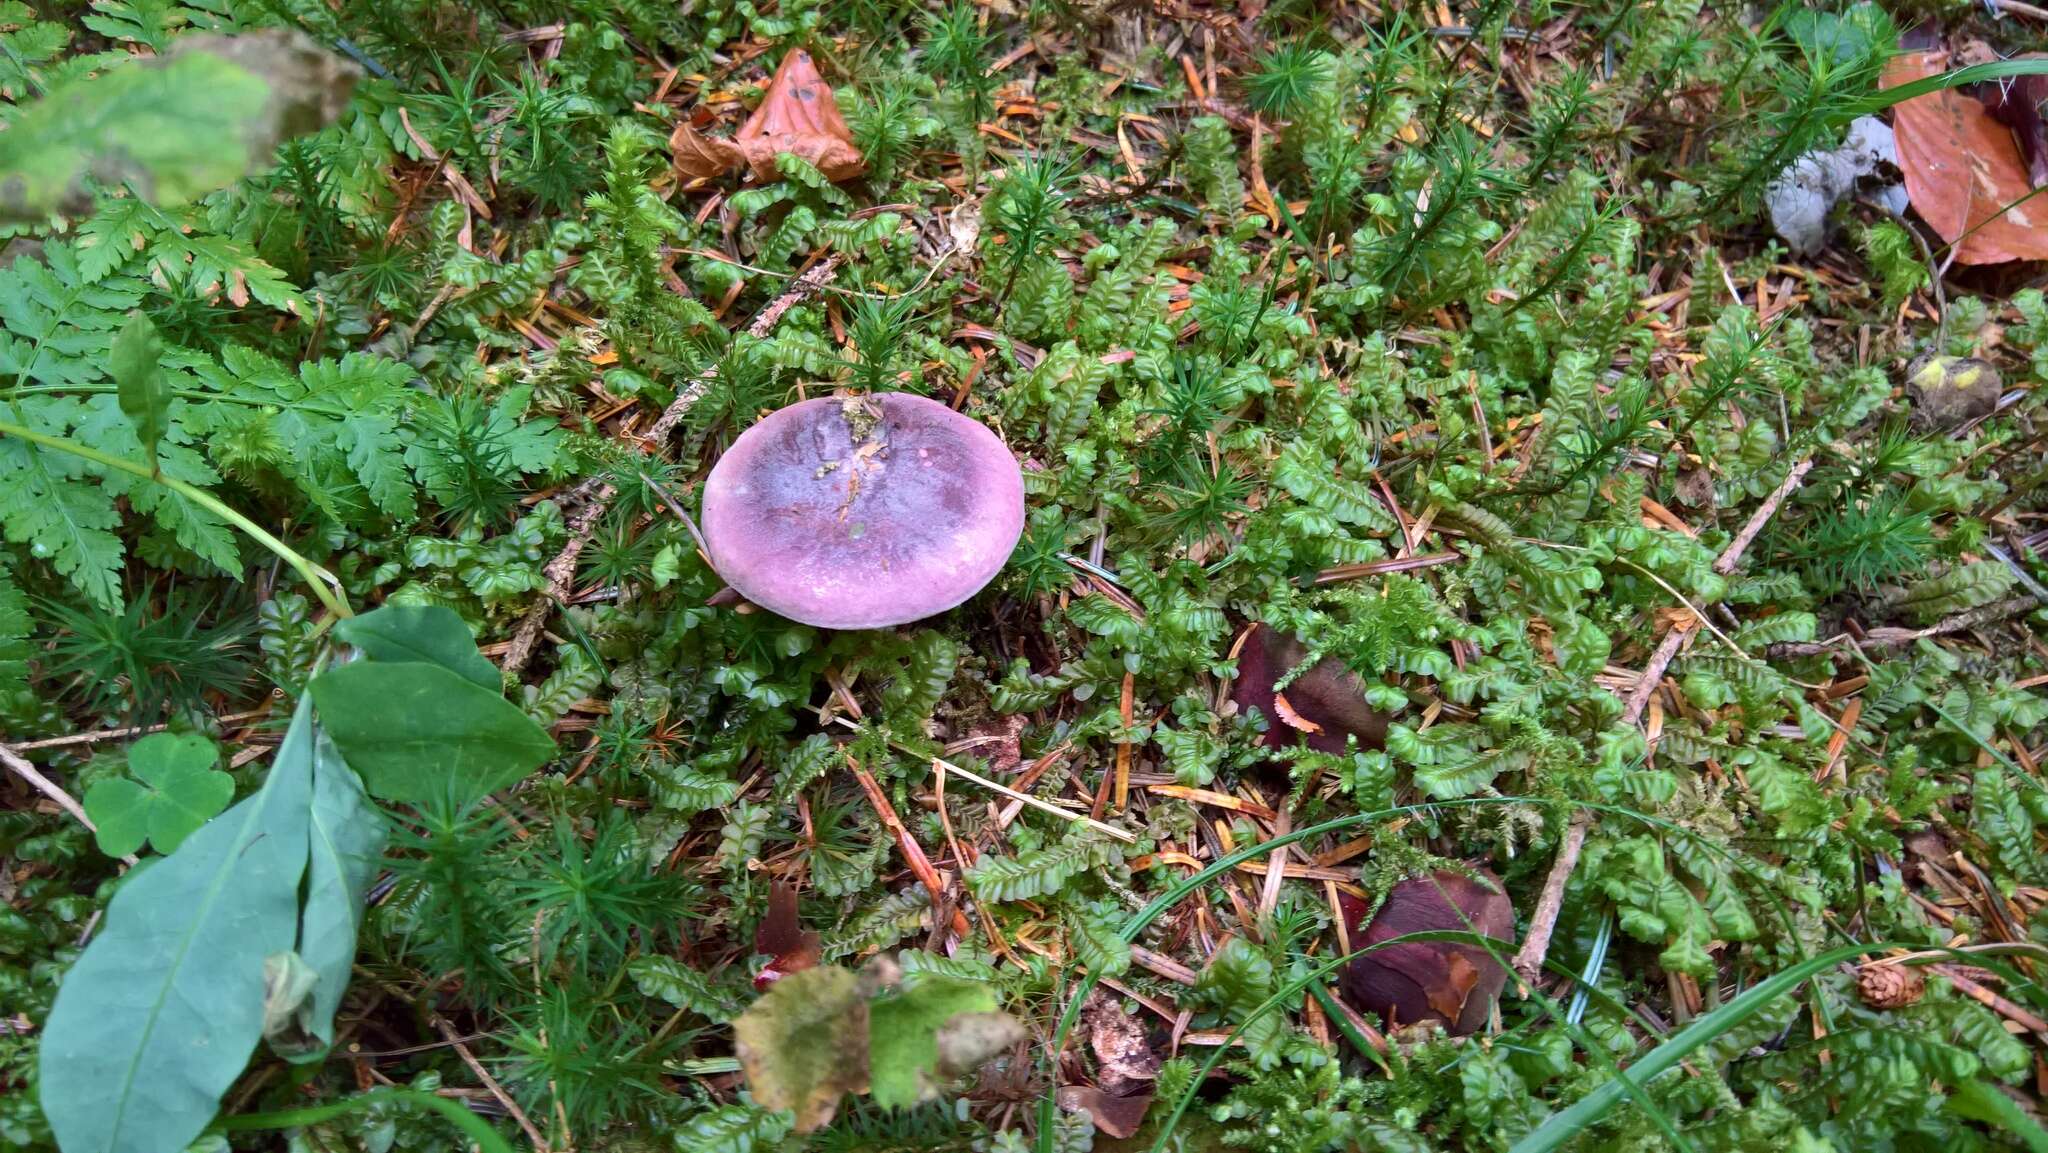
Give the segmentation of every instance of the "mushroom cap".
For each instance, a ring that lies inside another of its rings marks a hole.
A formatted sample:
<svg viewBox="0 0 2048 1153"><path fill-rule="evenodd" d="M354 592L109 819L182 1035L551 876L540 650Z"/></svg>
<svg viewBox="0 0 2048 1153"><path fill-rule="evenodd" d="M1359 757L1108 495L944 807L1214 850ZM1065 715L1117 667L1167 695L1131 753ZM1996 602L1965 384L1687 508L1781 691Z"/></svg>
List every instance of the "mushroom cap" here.
<svg viewBox="0 0 2048 1153"><path fill-rule="evenodd" d="M736 591L758 605L798 622L833 629L882 628L921 619L959 605L984 587L1008 561L1025 525L1022 473L1012 453L989 429L939 403L908 393L811 399L774 412L741 434L710 472L703 495L702 527L712 566Z"/></svg>
<svg viewBox="0 0 2048 1153"><path fill-rule="evenodd" d="M1482 1029L1506 981L1507 972L1485 948L1451 941L1415 941L1386 946L1354 959L1347 967L1340 986L1354 1005L1378 1014L1389 1030L1430 1021L1440 1022L1453 1035L1466 1035ZM1471 932L1512 944L1514 909L1493 872L1475 868L1476 878L1449 869L1406 879L1393 886L1367 926L1350 931L1354 947L1375 945L1412 933L1447 930ZM1361 902L1354 912L1364 913Z"/></svg>
<svg viewBox="0 0 2048 1153"><path fill-rule="evenodd" d="M1262 623L1254 625L1238 654L1238 674L1231 686L1231 698L1242 711L1256 706L1270 725L1261 742L1268 748L1290 749L1304 736L1311 749L1341 755L1347 750L1346 735L1357 735L1360 749L1384 748L1389 716L1366 704L1367 683L1335 657L1327 657L1296 678L1284 691L1276 692L1276 683L1309 655L1306 646L1292 636ZM1296 718L1314 727L1306 730L1289 723L1279 711L1276 698L1283 692Z"/></svg>

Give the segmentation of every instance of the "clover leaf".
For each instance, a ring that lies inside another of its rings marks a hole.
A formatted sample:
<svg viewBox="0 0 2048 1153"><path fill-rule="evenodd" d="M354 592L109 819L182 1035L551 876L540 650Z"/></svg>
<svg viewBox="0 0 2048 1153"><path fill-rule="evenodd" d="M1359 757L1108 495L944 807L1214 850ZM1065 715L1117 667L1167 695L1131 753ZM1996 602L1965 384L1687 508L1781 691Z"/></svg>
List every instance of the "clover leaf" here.
<svg viewBox="0 0 2048 1153"><path fill-rule="evenodd" d="M169 854L188 836L225 808L234 795L234 778L214 768L219 754L210 739L196 734L157 733L143 738L128 749L128 776L97 781L86 793L83 804L96 825L96 840L102 852L116 857L132 854L148 842L158 853Z"/></svg>

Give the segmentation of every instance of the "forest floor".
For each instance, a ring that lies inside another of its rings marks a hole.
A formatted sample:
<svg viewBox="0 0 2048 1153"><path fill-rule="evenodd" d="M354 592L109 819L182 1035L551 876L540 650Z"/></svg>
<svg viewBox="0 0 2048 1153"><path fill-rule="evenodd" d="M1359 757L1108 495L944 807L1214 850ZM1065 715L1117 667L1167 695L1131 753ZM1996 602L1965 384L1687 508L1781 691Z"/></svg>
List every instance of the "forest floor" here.
<svg viewBox="0 0 2048 1153"><path fill-rule="evenodd" d="M111 183L15 225L0 284L0 1147L150 1150L149 1137L72 1138L98 1103L43 1039L66 970L133 927L104 911L125 872L170 885L181 839L282 772L307 698L374 799L357 948L301 1048L274 982L267 1045L210 1090L221 1117L195 1147L318 1150L1223 1150L2048 1149L2048 856L2048 587L2048 436L2035 395L2048 371L2047 228L1986 207L1971 167L2048 176L2035 76L1893 102L1888 84L2048 43L2048 12L1919 0L1888 13L1653 0L1446 4L839 0L95 1L77 16L0 3L4 142L54 88L108 84L188 38L290 24L357 82L266 166L180 205ZM746 428L801 398L906 391L994 430L1021 466L1026 518L1014 556L966 603L899 628L815 629L750 604L713 570L697 525L707 473ZM373 666L499 680L542 744L437 745L454 697L344 701L338 669L359 649ZM1800 240L1772 228L1773 179L1868 114L1898 129L1896 163L1868 166ZM371 746L384 726L485 774L470 794L409 786ZM459 652L393 658L380 627L452 618ZM1910 210L1883 208L1903 166Z"/></svg>

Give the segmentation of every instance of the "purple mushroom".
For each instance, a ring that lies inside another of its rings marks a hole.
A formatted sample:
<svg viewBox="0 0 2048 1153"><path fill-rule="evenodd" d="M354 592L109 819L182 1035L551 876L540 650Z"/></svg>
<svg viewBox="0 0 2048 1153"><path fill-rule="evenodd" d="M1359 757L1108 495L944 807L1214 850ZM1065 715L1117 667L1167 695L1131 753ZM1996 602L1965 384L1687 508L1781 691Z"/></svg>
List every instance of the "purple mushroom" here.
<svg viewBox="0 0 2048 1153"><path fill-rule="evenodd" d="M985 586L1009 559L1025 524L1022 475L1014 456L989 429L939 403L908 393L813 398L774 412L743 433L712 469L704 489L701 527L713 567L737 592L756 604L798 622L834 629L882 628L925 618L959 605Z"/></svg>
<svg viewBox="0 0 2048 1153"><path fill-rule="evenodd" d="M1507 979L1507 972L1486 948L1454 941L1411 941L1382 947L1351 961L1342 979L1342 989L1353 1004L1377 1014L1389 1030L1435 1021L1454 1035L1468 1035L1484 1027ZM1408 934L1432 931L1465 931L1496 939L1503 951L1513 943L1515 910L1495 874L1481 867L1469 874L1446 869L1409 878L1394 885L1368 923L1361 924L1366 906L1345 895L1339 900L1352 924L1350 936L1354 948L1377 945Z"/></svg>

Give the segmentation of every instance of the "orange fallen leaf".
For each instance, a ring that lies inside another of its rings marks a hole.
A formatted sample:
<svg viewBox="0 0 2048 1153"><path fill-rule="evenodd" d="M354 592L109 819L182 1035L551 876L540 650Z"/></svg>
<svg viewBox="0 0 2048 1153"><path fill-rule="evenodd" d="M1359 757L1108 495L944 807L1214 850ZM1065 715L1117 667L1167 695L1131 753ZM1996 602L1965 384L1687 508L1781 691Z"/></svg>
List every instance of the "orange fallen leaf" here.
<svg viewBox="0 0 2048 1153"><path fill-rule="evenodd" d="M1894 134L1912 207L1948 242L1956 245L1956 260L1965 265L2048 259L2048 197L2000 212L2033 192L2025 162L2009 128L1998 122L1977 98L1952 89L1944 89L1900 103L1894 110ZM1946 71L1949 56L1942 52L1904 52L1887 63L1885 86L1897 86Z"/></svg>
<svg viewBox="0 0 2048 1153"><path fill-rule="evenodd" d="M731 140L706 137L687 122L678 125L669 139L677 173L684 178L709 178L745 165L757 181L777 179L776 156L787 153L809 162L835 183L864 173L864 157L852 142L850 131L838 109L830 86L826 84L807 51L796 49L786 55L768 85L763 101Z"/></svg>

